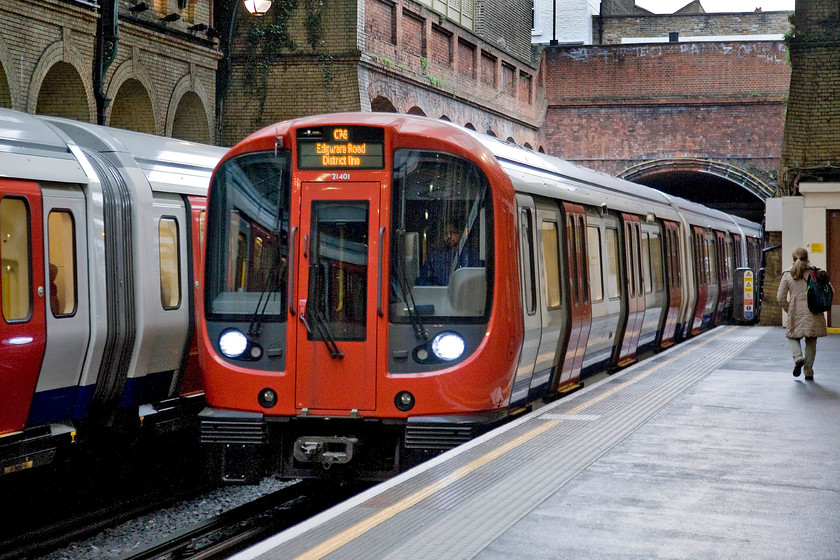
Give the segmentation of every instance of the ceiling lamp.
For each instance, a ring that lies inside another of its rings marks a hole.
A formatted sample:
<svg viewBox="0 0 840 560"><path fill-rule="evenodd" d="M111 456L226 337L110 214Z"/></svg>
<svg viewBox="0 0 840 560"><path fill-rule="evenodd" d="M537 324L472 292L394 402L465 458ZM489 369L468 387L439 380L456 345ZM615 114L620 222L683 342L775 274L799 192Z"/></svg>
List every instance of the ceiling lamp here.
<svg viewBox="0 0 840 560"><path fill-rule="evenodd" d="M272 0L244 0L244 4L249 13L255 16L263 16L268 11L272 4Z"/></svg>

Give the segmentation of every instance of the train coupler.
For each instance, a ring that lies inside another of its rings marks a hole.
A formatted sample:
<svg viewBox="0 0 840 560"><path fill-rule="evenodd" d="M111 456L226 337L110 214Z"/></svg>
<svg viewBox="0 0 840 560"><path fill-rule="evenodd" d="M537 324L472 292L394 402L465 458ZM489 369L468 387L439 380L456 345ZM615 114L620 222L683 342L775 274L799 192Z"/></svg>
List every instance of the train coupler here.
<svg viewBox="0 0 840 560"><path fill-rule="evenodd" d="M314 462L320 462L324 469L328 469L334 464L346 464L352 460L354 450L359 442L357 438L349 437L341 437L309 436L299 438L295 441L293 453L296 460L301 463Z"/></svg>

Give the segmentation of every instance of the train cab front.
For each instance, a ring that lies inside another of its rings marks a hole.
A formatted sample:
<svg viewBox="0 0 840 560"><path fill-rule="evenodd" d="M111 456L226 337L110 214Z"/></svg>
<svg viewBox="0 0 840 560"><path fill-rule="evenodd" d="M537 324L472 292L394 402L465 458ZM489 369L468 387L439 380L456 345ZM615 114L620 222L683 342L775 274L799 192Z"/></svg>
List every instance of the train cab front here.
<svg viewBox="0 0 840 560"><path fill-rule="evenodd" d="M320 117L282 123L248 137L221 163L212 180L208 214L202 357L208 407L202 414L202 437L224 481L249 481L269 472L288 478L334 475L381 480L423 458L458 445L499 422L506 413L521 336L517 283L505 280L517 274L511 186L466 132L432 120L366 115L335 123Z"/></svg>

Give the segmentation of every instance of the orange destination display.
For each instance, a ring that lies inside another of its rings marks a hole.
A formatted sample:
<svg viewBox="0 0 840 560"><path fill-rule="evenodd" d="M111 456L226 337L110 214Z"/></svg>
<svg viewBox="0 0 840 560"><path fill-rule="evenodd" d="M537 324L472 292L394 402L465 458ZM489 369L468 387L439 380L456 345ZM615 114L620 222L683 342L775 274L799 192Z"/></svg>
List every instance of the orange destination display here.
<svg viewBox="0 0 840 560"><path fill-rule="evenodd" d="M298 168L304 170L341 169L360 169L371 170L384 168L384 133L382 128L351 126L347 127L322 127L299 129L297 133Z"/></svg>

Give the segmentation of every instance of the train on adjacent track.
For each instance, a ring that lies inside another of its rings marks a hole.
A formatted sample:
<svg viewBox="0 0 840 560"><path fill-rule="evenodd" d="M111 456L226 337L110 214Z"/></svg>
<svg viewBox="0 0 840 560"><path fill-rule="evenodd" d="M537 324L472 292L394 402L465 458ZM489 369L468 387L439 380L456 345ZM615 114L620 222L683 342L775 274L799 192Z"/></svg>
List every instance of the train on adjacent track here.
<svg viewBox="0 0 840 560"><path fill-rule="evenodd" d="M382 480L431 455L453 447L532 407L578 388L590 372L615 370L633 363L642 352L662 349L732 318L747 321L757 318L756 287L762 252L762 231L758 224L438 120L407 115L347 113L308 117L271 125L247 137L224 156L214 172L209 193L203 295L196 299L200 333L199 350L208 407L201 412L201 437L221 481L243 482L271 473L283 477L345 476Z"/></svg>
<svg viewBox="0 0 840 560"><path fill-rule="evenodd" d="M142 429L165 431L193 422L204 405L195 338L194 294L200 285L200 231L204 221L205 201L211 173L225 149L139 133L0 109L0 298L2 302L0 332L0 476L51 463L61 448L101 433L136 434Z"/></svg>

